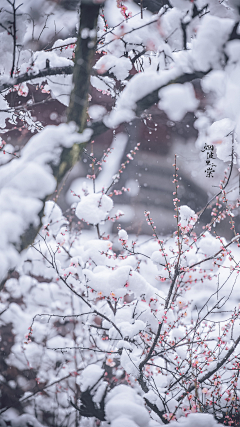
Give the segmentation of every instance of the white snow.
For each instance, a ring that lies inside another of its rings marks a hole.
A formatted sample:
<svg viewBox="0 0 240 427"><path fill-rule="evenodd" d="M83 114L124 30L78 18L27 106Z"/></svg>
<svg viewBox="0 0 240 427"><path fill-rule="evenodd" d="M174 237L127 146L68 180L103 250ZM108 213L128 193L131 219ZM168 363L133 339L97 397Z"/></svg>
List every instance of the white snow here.
<svg viewBox="0 0 240 427"><path fill-rule="evenodd" d="M95 120L99 120L103 117L106 112L106 108L104 106L98 105L91 105L88 109L88 113L91 118Z"/></svg>
<svg viewBox="0 0 240 427"><path fill-rule="evenodd" d="M108 127L117 127L121 123L125 121L130 122L135 116L136 103L150 93L155 90L160 89L160 87L166 85L170 81L175 78L180 74L180 70L175 68L170 70L162 71L159 75L153 72L149 71L135 75L130 81L122 92L118 99L116 103L116 107L109 115L105 117L104 122Z"/></svg>
<svg viewBox="0 0 240 427"><path fill-rule="evenodd" d="M106 416L108 421L111 422L111 426L118 427L122 426L131 427L139 426L140 427L148 427L149 419L149 415L147 411L144 406L144 402L142 398L138 395L136 391L131 388L124 385L120 385L116 387L108 394L106 404Z"/></svg>
<svg viewBox="0 0 240 427"><path fill-rule="evenodd" d="M180 217L180 222L182 227L192 226L196 223L197 219L197 216L194 211L187 206L185 205L183 205L179 207Z"/></svg>
<svg viewBox="0 0 240 427"><path fill-rule="evenodd" d="M76 208L76 214L78 218L83 220L91 224L96 225L100 223L106 219L109 213L113 207L113 203L112 199L104 194L100 193L94 193L86 196L82 198L82 199L78 204Z"/></svg>
<svg viewBox="0 0 240 427"><path fill-rule="evenodd" d="M108 71L114 74L118 80L124 80L129 74L130 69L131 71L132 65L132 64L129 58L119 58L113 55L109 54L101 57L96 63L94 67L98 72L100 75L105 73Z"/></svg>
<svg viewBox="0 0 240 427"><path fill-rule="evenodd" d="M128 240L128 236L127 232L123 229L121 229L121 231L120 229L118 233L119 239L119 240L123 241L127 241Z"/></svg>
<svg viewBox="0 0 240 427"><path fill-rule="evenodd" d="M19 258L18 249L21 245L21 236L30 225L37 227L40 221L38 215L42 208L43 204L42 200L48 195L53 193L56 187L56 182L51 170L49 163L57 164L63 147L69 148L75 143L80 143L88 140L91 134L91 130L87 130L80 134L76 133L76 126L73 124L62 124L58 126L48 126L40 133L32 137L28 143L23 149L20 158L15 158L8 164L2 166L0 172L0 205L1 209L0 216L1 240L0 245L0 249L2 256L2 260L0 268L0 278L3 279L9 269L15 267Z"/></svg>
<svg viewBox="0 0 240 427"><path fill-rule="evenodd" d="M104 373L104 369L100 368L101 367L95 364L91 364L84 369L81 375L79 382L81 389L81 391L85 391L89 388L91 388L97 383Z"/></svg>
<svg viewBox="0 0 240 427"><path fill-rule="evenodd" d="M211 69L218 69L222 67L220 65L223 58L222 48L227 41L229 36L232 30L234 23L232 19L223 19L217 16L207 14L201 18L201 25L198 30L196 39L192 41L192 56L194 68L198 70L207 71Z"/></svg>
<svg viewBox="0 0 240 427"><path fill-rule="evenodd" d="M189 414L187 418L183 417L181 418L176 422L177 421L172 421L169 425L169 427L193 427L191 426L198 427L214 427L218 425L219 425L212 415L210 414L192 413L194 414Z"/></svg>
<svg viewBox="0 0 240 427"><path fill-rule="evenodd" d="M184 117L187 112L191 112L195 110L199 105L199 101L196 99L193 87L191 83L185 83L183 84L173 84L163 88L159 92L160 102L159 100L158 107L163 110L164 110L170 119L176 121L180 121Z"/></svg>

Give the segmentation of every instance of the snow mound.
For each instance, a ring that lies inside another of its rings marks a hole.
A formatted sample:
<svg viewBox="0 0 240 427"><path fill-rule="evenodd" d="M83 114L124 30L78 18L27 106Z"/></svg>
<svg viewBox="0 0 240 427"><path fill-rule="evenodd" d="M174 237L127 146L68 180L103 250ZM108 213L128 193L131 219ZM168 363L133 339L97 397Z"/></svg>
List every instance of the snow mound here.
<svg viewBox="0 0 240 427"><path fill-rule="evenodd" d="M96 225L105 220L108 215L109 211L113 208L113 203L112 199L104 194L100 193L90 194L83 198L78 204L76 210L76 216L86 222Z"/></svg>
<svg viewBox="0 0 240 427"><path fill-rule="evenodd" d="M107 401L105 411L107 420L111 422L111 427L149 427L149 415L145 407L143 398L139 396L135 390L125 385L119 385L110 392L107 397Z"/></svg>

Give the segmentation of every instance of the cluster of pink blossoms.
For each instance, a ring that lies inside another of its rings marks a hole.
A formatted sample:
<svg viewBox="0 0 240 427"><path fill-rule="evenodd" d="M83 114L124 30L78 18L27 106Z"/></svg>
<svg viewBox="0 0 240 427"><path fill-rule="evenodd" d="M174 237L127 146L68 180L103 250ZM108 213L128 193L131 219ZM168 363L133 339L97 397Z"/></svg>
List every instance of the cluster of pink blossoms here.
<svg viewBox="0 0 240 427"><path fill-rule="evenodd" d="M117 0L117 7L121 9L121 13L126 19L132 16L132 12L128 12L127 14L127 10L128 8L124 5L123 4L121 0Z"/></svg>

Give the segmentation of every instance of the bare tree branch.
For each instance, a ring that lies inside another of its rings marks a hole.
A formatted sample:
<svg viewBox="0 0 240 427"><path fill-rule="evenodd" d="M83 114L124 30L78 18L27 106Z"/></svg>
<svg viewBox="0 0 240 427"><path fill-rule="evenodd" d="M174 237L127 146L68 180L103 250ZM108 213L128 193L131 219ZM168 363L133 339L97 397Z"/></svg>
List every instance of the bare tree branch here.
<svg viewBox="0 0 240 427"><path fill-rule="evenodd" d="M31 82L32 80L44 77L50 76L63 75L61 74L67 75L71 75L73 72L73 66L69 65L70 66L60 67L46 68L42 70L37 73L29 72L19 76L11 80L7 83L2 84L0 87L0 92L2 92L16 85L18 85L25 82Z"/></svg>

